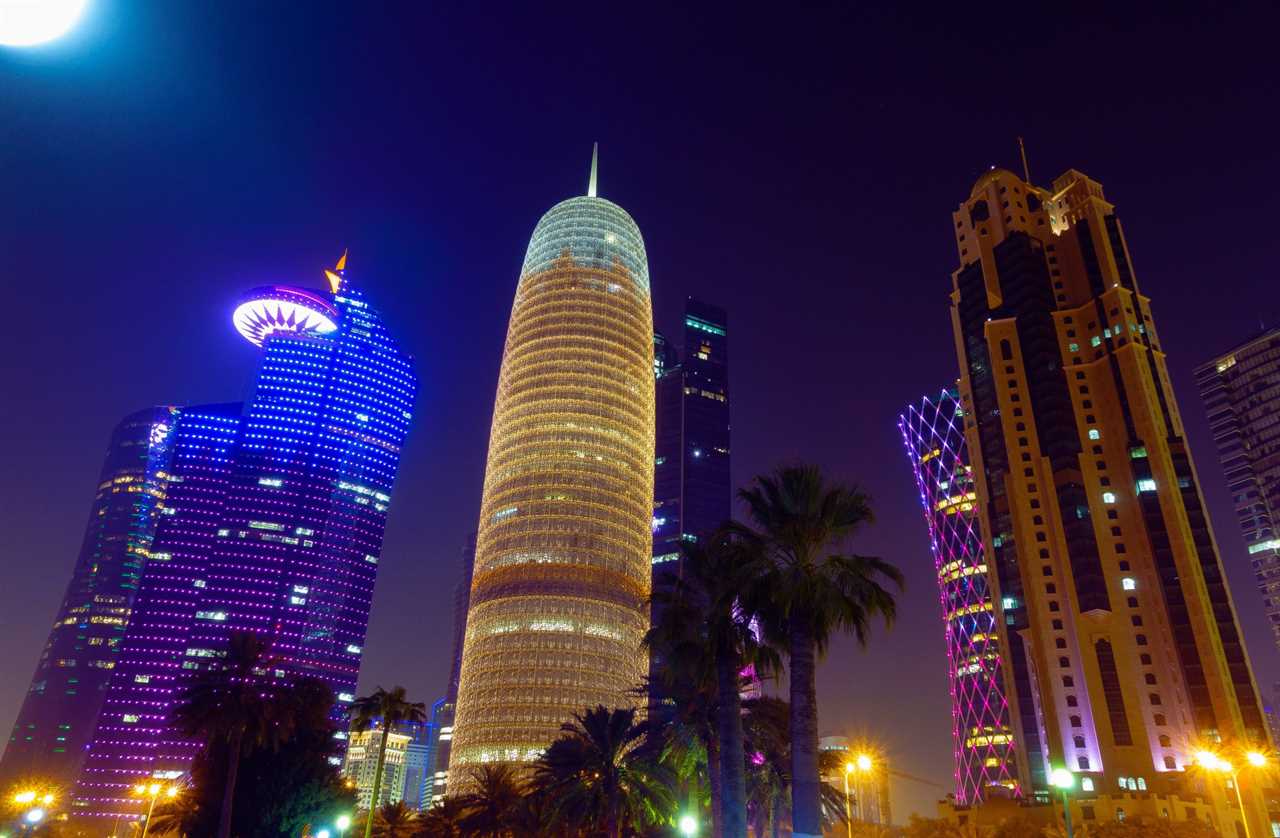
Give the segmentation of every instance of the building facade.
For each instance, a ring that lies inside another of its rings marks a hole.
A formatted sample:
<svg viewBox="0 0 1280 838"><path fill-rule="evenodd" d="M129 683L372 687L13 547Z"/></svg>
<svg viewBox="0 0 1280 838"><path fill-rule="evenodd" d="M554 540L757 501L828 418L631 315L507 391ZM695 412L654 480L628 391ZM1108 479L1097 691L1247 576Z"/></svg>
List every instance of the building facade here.
<svg viewBox="0 0 1280 838"><path fill-rule="evenodd" d="M0 788L7 788L30 776L66 787L75 781L119 653L122 638L166 498L178 408L155 407L126 416L112 433L79 552L70 581L0 763Z"/></svg>
<svg viewBox="0 0 1280 838"><path fill-rule="evenodd" d="M356 792L358 809L368 811L372 802L378 762L384 734L387 739L382 781L376 807L402 801L406 796L406 773L414 737L411 732L394 729L387 733L380 723L363 731L351 730L348 735L347 747L341 771L342 776L353 783Z"/></svg>
<svg viewBox="0 0 1280 838"><path fill-rule="evenodd" d="M1217 451L1233 501L1239 527L1275 643L1280 647L1280 530L1280 420L1280 329L1270 329L1199 366L1194 373L1208 416Z"/></svg>
<svg viewBox="0 0 1280 838"><path fill-rule="evenodd" d="M234 313L235 328L263 352L255 389L250 403L183 410L176 427L177 452L170 467L169 487L136 602L73 801L73 814L100 823L139 815L140 803L128 792L142 777L178 775L186 770L198 747L169 724L173 704L191 677L217 663L233 631L251 631L270 639L276 677L314 676L326 682L337 694L336 721L345 729L346 708L354 696L392 486L413 409L416 383L411 364L359 290L348 285L341 262L326 291L278 286L252 291Z"/></svg>
<svg viewBox="0 0 1280 838"><path fill-rule="evenodd" d="M655 498L652 527L654 581L658 581L671 562L679 563L681 542L708 534L731 517L730 438L730 415L728 377L727 314L723 309L689 298L685 306L683 357L676 363L673 350L659 334L655 341L655 358L661 358L661 364L655 364L656 382Z"/></svg>
<svg viewBox="0 0 1280 838"><path fill-rule="evenodd" d="M1071 169L1044 190L998 168L981 177L952 216L960 265L953 273L952 313L960 365L961 402L993 595L999 595L1001 647L1006 651L1010 706L1022 783L1036 797L1048 799L1050 770L1066 767L1104 811L1123 794L1127 814L1186 816L1160 795L1204 796L1218 826L1231 835L1241 816L1223 780L1188 769L1200 747L1235 751L1267 737L1260 704L1193 465L1148 297L1140 293L1121 224L1098 183ZM1255 835L1271 830L1257 783L1243 785L1246 816Z"/></svg>
<svg viewBox="0 0 1280 838"><path fill-rule="evenodd" d="M993 794L1004 797L1020 797L1022 792L1006 693L1004 665L1007 655L1001 653L996 607L989 584L972 469L968 461L963 416L957 391L945 389L935 396L924 398L899 416L899 425L920 494L926 520L940 593L951 700L955 798L960 805L972 805Z"/></svg>
<svg viewBox="0 0 1280 838"><path fill-rule="evenodd" d="M630 706L647 670L640 644L648 625L654 441L653 327L647 262L641 232L624 209L595 195L594 161L588 195L557 203L539 220L530 242L515 295L497 391L484 486L449 769L450 793L465 787L468 768L484 763L525 765L542 753L573 714L595 705Z"/></svg>
<svg viewBox="0 0 1280 838"><path fill-rule="evenodd" d="M728 375L727 314L722 308L687 298L683 318L683 357L662 334L655 333L655 474L652 531L652 586L655 591L665 590L680 574L683 544L709 534L731 517L730 420ZM662 703L658 654L650 652L650 712L657 712ZM652 624L660 620L661 599L655 599L650 606Z"/></svg>

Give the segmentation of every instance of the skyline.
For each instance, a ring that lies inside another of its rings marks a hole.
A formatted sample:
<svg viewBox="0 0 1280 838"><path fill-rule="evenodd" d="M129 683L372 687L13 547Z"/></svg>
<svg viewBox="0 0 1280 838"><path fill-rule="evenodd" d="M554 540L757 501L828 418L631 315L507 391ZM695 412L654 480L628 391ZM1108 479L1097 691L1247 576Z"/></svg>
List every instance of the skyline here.
<svg viewBox="0 0 1280 838"><path fill-rule="evenodd" d="M123 92L118 102L165 150L193 140L217 151L200 176L159 163L178 183L163 188L150 177L154 162L106 112L90 114L85 128L98 147L71 145L68 134L91 68L111 83L133 78L143 67L122 58L78 70L4 56L0 68L17 111L50 114L18 125L23 136L0 152L8 181L28 202L0 227L13 277L32 277L15 288L15 310L48 311L48 295L68 287L74 297L58 311L62 329L19 317L13 340L49 366L14 364L4 430L18 445L3 514L18 555L37 557L50 579L16 578L3 590L3 651L27 677L67 579L94 475L110 428L122 415L155 403L196 403L224 397L228 382L243 381L251 353L219 318L239 288L308 276L348 244L373 297L398 302L389 316L421 362L422 399L391 521L361 687L394 679L410 651L415 665L402 680L429 702L447 678L450 584L432 592L415 569L424 565L448 574L478 514L485 445L511 280L529 228L555 195L576 191L589 142L601 139L603 179L646 231L654 267L658 327L668 332L685 294L722 302L735 316L735 380L749 376L753 387L736 387L734 486L778 461L803 456L829 460L837 474L865 481L879 502L880 522L864 538L866 549L898 561L910 575L902 622L864 654L842 640L823 669L824 733L875 729L909 769L942 780L920 754L946 759L949 739L932 566L910 476L902 470L894 419L900 406L956 374L945 304L953 258L945 220L955 200L991 162L1017 168L1015 135L1025 135L1034 176L1079 166L1102 180L1117 203L1172 355L1171 364L1261 686L1266 691L1279 671L1232 519L1189 371L1253 333L1272 263L1261 196L1245 186L1247 173L1273 168L1276 153L1253 134L1221 138L1208 128L1178 130L1176 97L1131 105L1123 91L1094 103L1093 116L1129 138L1065 123L1050 105L992 118L976 135L922 143L911 129L902 150L887 147L899 132L879 130L852 155L842 144L866 131L863 123L842 122L824 142L766 132L755 151L732 148L734 130L628 137L605 105L543 137L502 137L483 121L454 132L455 175L440 172L440 152L412 165L415 189L389 182L398 168L360 160L341 132L319 138L306 118L267 118L279 86L248 96L243 126L215 124L206 110L184 129L164 127ZM1240 55L1199 84L1164 64L1139 78L1150 92L1175 86L1214 113L1275 100ZM870 699L901 656L928 642L920 667L897 673L904 694L920 694L921 725L896 730ZM797 83L754 90L768 106L790 114L818 103L825 119L846 108L856 72L827 91ZM265 73L267 35L287 22L270 12L226 66L223 96ZM333 71L306 61L314 88L303 112L318 117L361 87ZM1240 312L1204 319L1199 296L1206 276L1242 305ZM949 119L947 84L900 83ZM857 374L847 386L803 371L829 358ZM900 114L882 93L855 101L880 124ZM161 98L160 115L179 112L175 88L153 79L142 91ZM0 691L0 725L11 722L24 683ZM764 75L722 42L718 54L755 83ZM104 392L95 386L115 366L147 371ZM145 339L121 346L119 325L149 318ZM207 47L176 63L178 77L217 56ZM271 175L291 137L304 149L299 160ZM677 124L694 125L690 100L676 96L671 111ZM1186 199L1225 192L1231 213ZM235 9L211 25L215 43L233 27ZM385 29L365 22L352 38L390 37ZM629 89L615 77L589 83L593 90ZM554 64L541 80L554 88L568 68ZM730 105L744 108L748 97L740 84L729 90ZM433 648L410 648L402 638L440 638ZM518 14L497 34L500 48L519 26ZM253 206L244 197L255 178L266 190ZM1171 53L1192 38L1166 31ZM373 105L409 120L393 99ZM328 173L334 161L353 167L345 178ZM137 11L143 34L160 25ZM193 196L209 197L210 210L193 210ZM821 57L802 61L800 69L822 69ZM47 387L50 367L67 386ZM926 63L961 59L954 50ZM1199 38L1222 36L1212 22ZM409 119L413 140L427 129Z"/></svg>

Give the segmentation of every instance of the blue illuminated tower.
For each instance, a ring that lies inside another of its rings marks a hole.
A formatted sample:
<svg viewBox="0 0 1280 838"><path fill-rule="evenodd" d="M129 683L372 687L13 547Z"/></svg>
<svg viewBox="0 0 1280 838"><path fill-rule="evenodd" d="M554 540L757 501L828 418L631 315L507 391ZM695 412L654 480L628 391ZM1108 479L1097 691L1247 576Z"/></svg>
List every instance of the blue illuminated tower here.
<svg viewBox="0 0 1280 838"><path fill-rule="evenodd" d="M154 407L126 416L112 433L77 561L64 597L0 763L0 789L5 789L30 776L64 784L74 780L118 657L119 647L168 489L168 472L174 451L174 430L180 410L168 407Z"/></svg>
<svg viewBox="0 0 1280 838"><path fill-rule="evenodd" d="M254 289L234 312L235 328L263 352L254 394L248 404L192 416L190 457L175 459L174 477L123 647L74 801L75 814L100 818L137 817L140 804L127 792L139 779L185 771L198 748L169 725L172 705L190 678L220 658L233 631L252 631L269 639L277 677L315 676L330 684L338 698L338 715L353 700L392 488L414 405L416 382L411 363L359 290L347 282L343 257L324 291L283 286Z"/></svg>

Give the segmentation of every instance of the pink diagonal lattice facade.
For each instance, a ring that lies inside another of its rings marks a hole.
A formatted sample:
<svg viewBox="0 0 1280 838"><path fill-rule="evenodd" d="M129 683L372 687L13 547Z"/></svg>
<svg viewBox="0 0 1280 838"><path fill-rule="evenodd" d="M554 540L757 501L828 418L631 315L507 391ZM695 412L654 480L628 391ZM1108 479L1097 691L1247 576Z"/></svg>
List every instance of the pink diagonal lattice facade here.
<svg viewBox="0 0 1280 838"><path fill-rule="evenodd" d="M985 799L993 790L1001 796L1021 796L1008 703L1005 697L1003 668L996 622L998 612L991 598L980 530L975 510L978 502L966 451L962 414L955 392L945 389L935 398L924 397L918 406L909 406L898 422L919 489L929 531L940 591L952 707L955 792L958 804L971 805Z"/></svg>

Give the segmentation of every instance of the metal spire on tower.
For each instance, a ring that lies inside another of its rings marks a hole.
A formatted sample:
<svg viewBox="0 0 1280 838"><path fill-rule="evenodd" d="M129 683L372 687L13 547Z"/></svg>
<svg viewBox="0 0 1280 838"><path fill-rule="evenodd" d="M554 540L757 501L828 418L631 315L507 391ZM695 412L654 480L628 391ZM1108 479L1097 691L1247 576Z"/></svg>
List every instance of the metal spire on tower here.
<svg viewBox="0 0 1280 838"><path fill-rule="evenodd" d="M597 180L598 158L598 142L594 142L590 172L589 183L587 197L597 197Z"/></svg>

